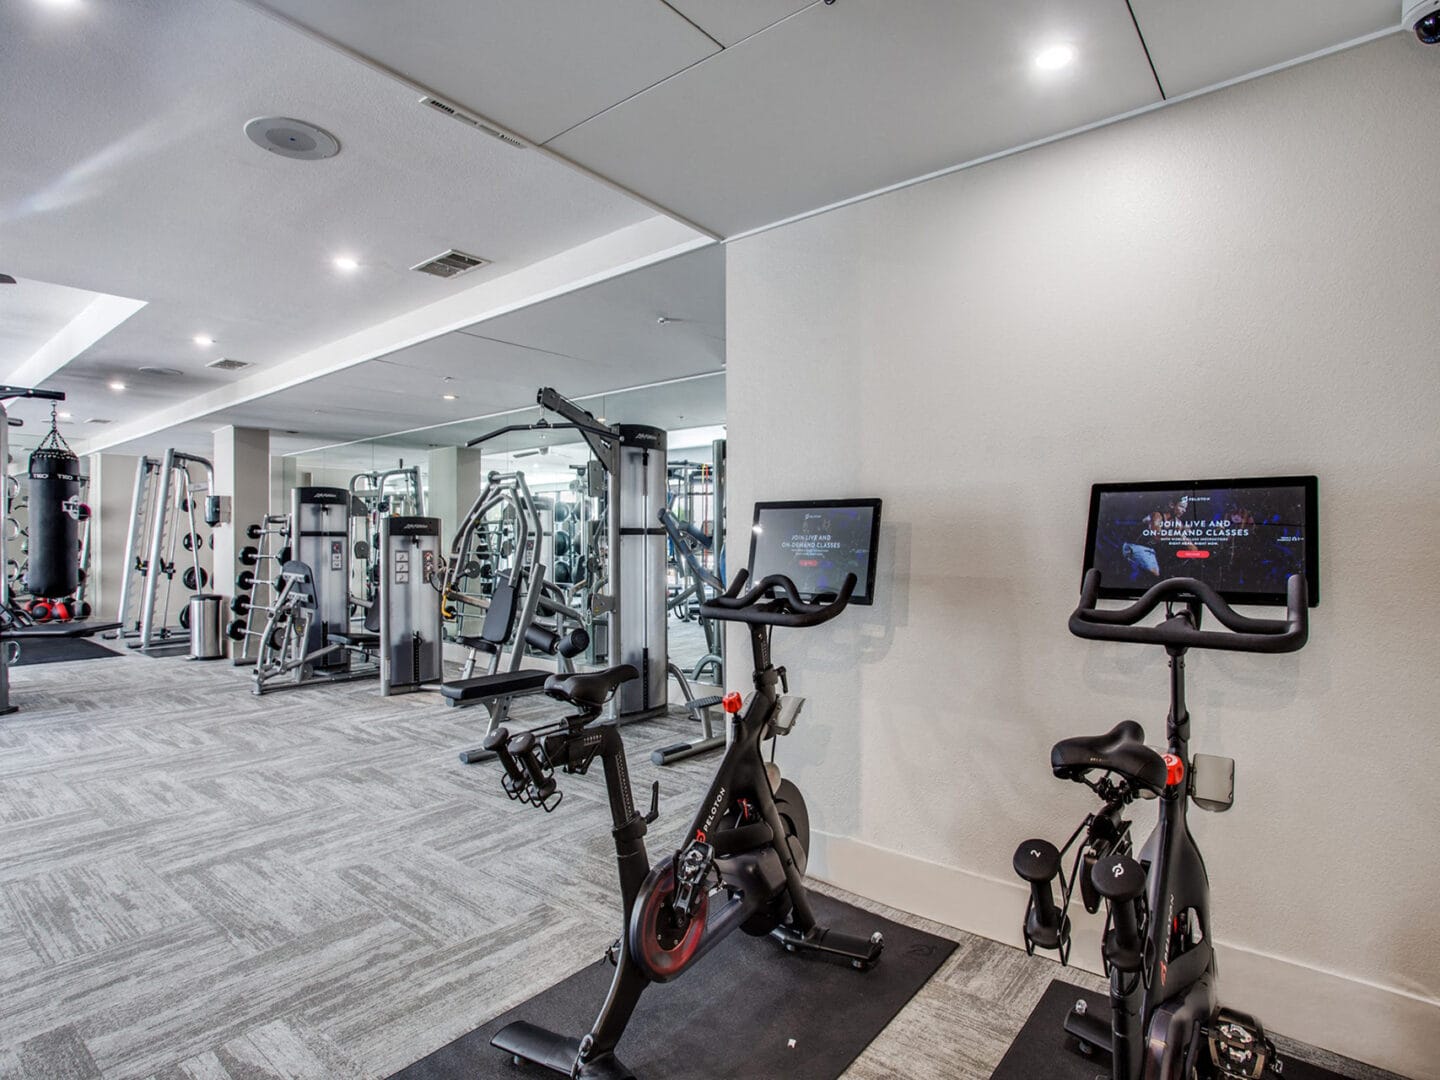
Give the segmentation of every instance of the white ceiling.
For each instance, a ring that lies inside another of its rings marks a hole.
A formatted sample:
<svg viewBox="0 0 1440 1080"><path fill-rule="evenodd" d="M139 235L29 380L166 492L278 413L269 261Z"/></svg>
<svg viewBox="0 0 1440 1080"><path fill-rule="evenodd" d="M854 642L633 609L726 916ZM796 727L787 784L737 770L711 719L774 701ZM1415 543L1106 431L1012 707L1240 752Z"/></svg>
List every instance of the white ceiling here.
<svg viewBox="0 0 1440 1080"><path fill-rule="evenodd" d="M1079 0L725 0L526 0L397 0L377 5L338 0L104 0L65 5L18 0L0 5L0 272L135 298L146 305L46 382L70 392L74 415L128 421L110 437L205 448L213 426L236 423L300 432L275 439L286 450L376 436L526 405L543 382L579 395L718 371L723 363L723 255L678 260L521 311L515 307L704 242L685 221L730 236L1096 122L1222 82L1395 26L1395 0L1132 0ZM344 148L335 159L303 164L262 152L240 134L248 118L294 114L333 130ZM540 146L518 150L417 104L431 91ZM452 245L495 261L451 283L413 273L407 267ZM1035 52L1057 42L1076 47L1076 64L1046 76L1034 67ZM41 332L0 318L0 361ZM237 377L205 369L219 355L255 364ZM358 274L337 275L329 260L343 251L362 260ZM445 332L491 310L510 312L460 332ZM179 368L179 377L140 374L143 365ZM218 339L208 350L190 340L199 332Z"/></svg>
<svg viewBox="0 0 1440 1080"><path fill-rule="evenodd" d="M413 0L358 9L344 0L264 0L270 5L358 53L521 133L705 228L731 236L842 200L1113 117L1171 96L1227 80L1396 25L1399 7L1393 0L1134 0L1135 19L1125 0L842 0L833 4L775 0L628 2L597 32L592 6L543 1L520 8L495 1ZM1077 48L1076 64L1046 77L1032 63L1041 47L1064 42ZM396 34L398 23L445 27L444 35ZM685 19L706 33L708 48L676 29ZM564 87L567 110L557 109L557 87Z"/></svg>
<svg viewBox="0 0 1440 1080"><path fill-rule="evenodd" d="M846 0L831 7L821 3L581 125L555 140L552 148L711 228L730 235L1160 100L1124 2L1032 0L906 0ZM1084 62L1063 73L1038 73L1033 66L1037 28L1077 47Z"/></svg>
<svg viewBox="0 0 1440 1080"><path fill-rule="evenodd" d="M360 54L379 59L386 67L458 103L484 103L483 113L532 142L544 142L607 107L716 52L720 46L660 0L606 0L602 3L576 3L571 0L436 0L424 3L372 3L358 7L353 0L257 0L256 6L267 8Z"/></svg>
<svg viewBox="0 0 1440 1080"><path fill-rule="evenodd" d="M31 357L86 308L95 298L94 292L20 278L15 285L0 285L0 371L10 371ZM0 272L8 272L0 265Z"/></svg>
<svg viewBox="0 0 1440 1080"><path fill-rule="evenodd" d="M1176 97L1399 25L1400 5L1396 0L1206 0L1202 3L1178 3L1174 0L1132 0L1133 9L1167 96Z"/></svg>
<svg viewBox="0 0 1440 1080"><path fill-rule="evenodd" d="M223 355L266 366L366 326L650 217L654 211L537 151L515 149L420 106L416 94L392 79L235 0L133 0L60 6L17 0L0 5L0 148L0 252L7 274L148 300L147 306L69 365L52 384L74 394L76 415L134 413L157 402L184 400L224 379L203 366ZM334 132L343 147L337 158L316 162L291 161L258 149L241 132L247 119L276 114L301 116ZM453 245L495 262L449 283L407 268ZM185 375L141 388L141 364L180 368ZM362 260L360 272L341 276L329 261L343 251ZM120 399L103 386L114 375L136 388ZM217 345L203 350L191 341L197 332L213 335Z"/></svg>
<svg viewBox="0 0 1440 1080"><path fill-rule="evenodd" d="M458 445L498 425L492 418L470 423L451 423L533 406L538 388L549 385L572 397L647 387L597 398L595 410L601 416L612 399L626 406L609 419L672 429L724 422L723 378L691 379L698 375L718 376L724 365L724 248L715 245L456 331L220 412L167 432L164 443L203 452L215 428L227 424L268 428L280 433L271 444L286 453L323 445L386 437L396 447ZM149 440L117 447L117 452L135 453L152 445Z"/></svg>

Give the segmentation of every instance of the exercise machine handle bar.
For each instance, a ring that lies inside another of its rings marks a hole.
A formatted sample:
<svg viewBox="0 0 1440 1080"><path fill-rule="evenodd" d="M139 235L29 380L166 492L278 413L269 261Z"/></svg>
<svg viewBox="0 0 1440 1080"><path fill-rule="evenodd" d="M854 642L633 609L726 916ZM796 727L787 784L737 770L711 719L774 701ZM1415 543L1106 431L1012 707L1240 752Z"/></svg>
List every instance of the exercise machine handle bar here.
<svg viewBox="0 0 1440 1080"><path fill-rule="evenodd" d="M8 400L16 398L26 398L59 401L66 401L66 394L62 391L39 388L27 388L4 384L0 384L0 400Z"/></svg>
<svg viewBox="0 0 1440 1080"><path fill-rule="evenodd" d="M736 574L727 591L700 605L699 612L703 617L761 625L788 627L809 627L819 625L837 616L848 604L858 580L855 574L848 573L837 597L827 602L807 602L802 599L796 586L788 577L779 574L767 576L748 592L741 593L749 576L748 570L741 569Z"/></svg>
<svg viewBox="0 0 1440 1080"><path fill-rule="evenodd" d="M1132 604L1120 609L1101 609L1096 606L1101 585L1100 570L1092 568L1085 574L1080 603L1070 617L1069 628L1076 636L1093 640L1159 645L1177 649L1196 648L1259 653L1281 653L1298 651L1308 639L1307 584L1303 574L1294 574L1287 580L1287 613L1284 619L1258 619L1239 614L1207 583L1191 578L1169 578L1154 585ZM1157 625L1141 626L1137 624L1162 604L1186 603L1192 612L1172 615ZM1202 604L1230 633L1200 630L1199 609Z"/></svg>
<svg viewBox="0 0 1440 1080"><path fill-rule="evenodd" d="M724 594L726 588L720 578L707 569L691 547L678 521L670 510L664 509L659 512L659 519L664 527L677 555L704 585L718 593Z"/></svg>

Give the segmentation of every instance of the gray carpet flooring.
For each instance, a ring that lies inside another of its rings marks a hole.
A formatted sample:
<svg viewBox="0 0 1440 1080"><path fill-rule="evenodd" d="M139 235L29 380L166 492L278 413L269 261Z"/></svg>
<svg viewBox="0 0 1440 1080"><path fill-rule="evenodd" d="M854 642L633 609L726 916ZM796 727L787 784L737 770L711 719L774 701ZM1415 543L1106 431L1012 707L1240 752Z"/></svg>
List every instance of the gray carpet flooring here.
<svg viewBox="0 0 1440 1080"><path fill-rule="evenodd" d="M564 807L549 816L507 801L491 768L460 766L454 752L473 743L484 714L448 708L432 693L381 699L369 681L251 696L246 675L227 666L129 655L103 663L61 663L13 672L13 696L23 711L0 720L0 1076L21 1080L384 1077L593 961L615 935L616 890L601 776L566 778ZM826 889L845 899L960 942L954 956L845 1075L856 1080L902 1077L986 1078L1059 968L1005 947ZM653 852L675 843L715 760L705 757L663 770L649 764L649 751L697 728L679 717L625 728L637 792L660 779L662 818L652 830ZM556 714L552 704L536 698L514 711L517 722Z"/></svg>

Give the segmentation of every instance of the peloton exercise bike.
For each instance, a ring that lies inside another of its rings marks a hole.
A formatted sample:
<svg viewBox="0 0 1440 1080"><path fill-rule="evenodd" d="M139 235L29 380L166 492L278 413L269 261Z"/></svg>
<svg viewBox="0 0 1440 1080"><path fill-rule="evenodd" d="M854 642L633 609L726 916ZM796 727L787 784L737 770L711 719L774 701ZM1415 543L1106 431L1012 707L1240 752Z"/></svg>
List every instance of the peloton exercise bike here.
<svg viewBox="0 0 1440 1080"><path fill-rule="evenodd" d="M1099 608L1103 573L1094 567L1095 510L1081 598L1068 623L1072 634L1089 640L1159 645L1169 654L1170 695L1165 756L1145 745L1142 725L1125 720L1104 735L1066 739L1053 746L1050 763L1055 777L1085 784L1099 796L1104 807L1089 815L1060 850L1046 840L1026 840L1016 852L1013 867L1032 889L1024 926L1025 947L1057 950L1062 965L1068 962L1071 925L1067 912L1077 882L1085 908L1094 915L1104 901L1108 906L1102 953L1109 982L1110 1017L1087 1010L1082 999L1063 1023L1082 1053L1109 1051L1112 1080L1252 1080L1284 1069L1258 1020L1218 1006L1207 872L1185 817L1190 799L1211 812L1227 810L1233 802L1234 761L1189 753L1191 719L1185 701L1185 655L1192 648L1261 653L1289 653L1304 647L1308 634L1306 574L1294 573L1285 580L1285 619L1258 619L1238 614L1210 583L1187 577L1162 578L1126 608ZM1137 857L1125 812L1136 797L1158 799L1158 823ZM1204 525L1165 533L1182 550L1231 557L1216 541L1190 546L1191 537L1204 535ZM1313 477L1310 481L1306 532L1314 568ZM1229 632L1201 629L1202 612L1207 611ZM1163 603L1166 617L1154 626L1139 624ZM1079 842L1068 879L1061 860ZM1062 902L1056 905L1052 882L1061 882ZM1181 558L1207 559L1212 556L1188 554Z"/></svg>
<svg viewBox="0 0 1440 1080"><path fill-rule="evenodd" d="M564 1076L600 1080L635 1080L635 1074L618 1061L615 1051L642 993L652 984L678 978L736 928L752 936L770 935L791 952L814 952L868 971L880 958L884 942L879 932L862 939L818 926L803 881L809 849L809 820L800 791L762 757L762 743L791 730L801 701L781 694L787 689L786 670L771 663L771 627L815 627L836 617L848 605L858 579L849 573L837 596L804 601L791 578L772 574L742 593L749 572L741 570L725 593L702 604L702 617L747 623L754 655L754 693L744 712L739 694L728 694L724 707L734 735L690 829L687 842L674 854L651 866L642 837L658 815L658 783L652 788L650 810L642 816L635 807L620 728L600 716L605 704L622 684L639 676L633 665L621 665L600 672L550 676L545 692L574 705L579 711L553 725L510 737L503 727L484 741L504 765L502 784L509 797L551 811L562 798L553 773L584 774L598 756L604 766L623 905L622 933L607 954L617 971L591 1031L577 1039L519 1020L497 1032L491 1044L511 1054L516 1063L533 1062Z"/></svg>

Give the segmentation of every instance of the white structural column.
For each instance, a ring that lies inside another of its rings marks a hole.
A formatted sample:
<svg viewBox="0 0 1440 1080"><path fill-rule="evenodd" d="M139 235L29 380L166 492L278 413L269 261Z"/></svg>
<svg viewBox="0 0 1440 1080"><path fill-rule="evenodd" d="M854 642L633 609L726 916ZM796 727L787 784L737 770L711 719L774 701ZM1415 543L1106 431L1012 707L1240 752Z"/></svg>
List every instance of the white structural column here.
<svg viewBox="0 0 1440 1080"><path fill-rule="evenodd" d="M87 457L89 481L86 499L92 511L90 569L86 597L93 610L93 619L109 621L115 618L125 571L124 561L138 457L116 454L94 454Z"/></svg>
<svg viewBox="0 0 1440 1080"><path fill-rule="evenodd" d="M290 484L287 480L287 465L293 463L293 459L275 455L270 457L268 473L269 495L269 513L274 514L289 513L289 498Z"/></svg>
<svg viewBox="0 0 1440 1080"><path fill-rule="evenodd" d="M215 430L213 446L216 494L230 497L230 521L214 528L213 577L211 590L228 598L234 595L234 581L241 568L237 558L238 551L250 542L244 531L249 524L260 522L269 510L271 501L270 434L268 430L227 426Z"/></svg>
<svg viewBox="0 0 1440 1080"><path fill-rule="evenodd" d="M447 552L456 527L479 494L483 484L481 453L478 449L445 447L430 451L428 455L428 489L426 503L426 516L441 518L443 536Z"/></svg>

